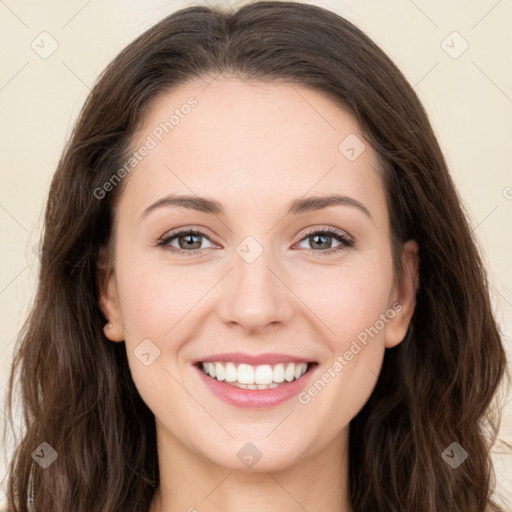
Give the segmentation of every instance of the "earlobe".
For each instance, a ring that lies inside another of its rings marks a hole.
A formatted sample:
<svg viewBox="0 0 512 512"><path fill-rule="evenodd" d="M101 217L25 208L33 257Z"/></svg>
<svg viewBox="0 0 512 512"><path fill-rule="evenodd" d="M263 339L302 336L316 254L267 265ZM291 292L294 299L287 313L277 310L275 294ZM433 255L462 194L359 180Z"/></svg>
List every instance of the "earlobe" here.
<svg viewBox="0 0 512 512"><path fill-rule="evenodd" d="M111 341L115 342L119 342L124 341L124 332L120 323L116 321L115 325L111 322L104 325L104 333L107 338Z"/></svg>
<svg viewBox="0 0 512 512"><path fill-rule="evenodd" d="M392 303L398 303L400 307L395 316L388 324L386 328L385 344L386 348L391 348L402 342L406 335L416 306L416 296L419 286L419 249L416 240L409 240L404 245L403 258L402 262L403 266L403 275L395 287Z"/></svg>

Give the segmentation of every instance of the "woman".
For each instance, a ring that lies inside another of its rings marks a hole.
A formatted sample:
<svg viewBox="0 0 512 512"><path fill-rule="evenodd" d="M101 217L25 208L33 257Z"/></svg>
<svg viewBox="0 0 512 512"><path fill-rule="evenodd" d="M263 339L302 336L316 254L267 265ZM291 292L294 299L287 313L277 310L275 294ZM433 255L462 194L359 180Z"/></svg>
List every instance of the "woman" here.
<svg viewBox="0 0 512 512"><path fill-rule="evenodd" d="M9 508L24 511L27 499L35 511L125 511L217 510L456 511L501 510L492 500L492 467L488 453L496 427L490 403L506 370L503 345L490 305L485 272L445 162L425 112L412 88L389 58L354 25L317 6L289 2L256 2L231 13L205 7L190 7L165 18L132 43L108 66L89 96L53 179L47 206L38 293L17 348L10 383L10 409L18 374L27 430L16 451L9 473Z"/></svg>

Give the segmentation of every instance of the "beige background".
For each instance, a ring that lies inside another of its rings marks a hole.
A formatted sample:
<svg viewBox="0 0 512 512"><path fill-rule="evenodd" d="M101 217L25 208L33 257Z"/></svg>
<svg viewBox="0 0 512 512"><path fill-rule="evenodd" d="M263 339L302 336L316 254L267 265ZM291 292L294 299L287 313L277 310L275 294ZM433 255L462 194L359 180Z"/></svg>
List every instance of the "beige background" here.
<svg viewBox="0 0 512 512"><path fill-rule="evenodd" d="M16 335L26 315L35 290L38 267L37 244L41 227L41 217L50 179L78 112L98 74L122 48L159 19L179 8L201 2L149 0L138 2L131 0L103 2L99 0L30 2L25 0L0 0L0 45L2 56L0 83L1 124L0 129L0 233L1 237L0 308L2 330L0 340L0 410L3 414L5 385ZM512 131L512 103L511 42L512 0L454 0L449 2L418 0L325 0L313 2L342 14L362 29L392 57L414 87L427 109L481 245L489 269L495 309L510 352L512 300L512 272L510 267L512 211L511 135ZM505 443L512 444L512 399L504 407L501 440L493 451L500 493L512 501L512 453ZM0 458L0 479L6 474L5 461ZM50 56L52 45L59 45Z"/></svg>

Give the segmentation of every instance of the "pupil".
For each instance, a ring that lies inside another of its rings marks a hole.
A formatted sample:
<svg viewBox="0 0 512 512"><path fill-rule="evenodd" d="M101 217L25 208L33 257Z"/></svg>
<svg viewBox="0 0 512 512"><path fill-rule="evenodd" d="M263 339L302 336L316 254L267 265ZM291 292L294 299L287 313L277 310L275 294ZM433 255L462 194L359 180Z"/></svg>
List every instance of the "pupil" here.
<svg viewBox="0 0 512 512"><path fill-rule="evenodd" d="M200 248L198 247L191 247L194 243L193 239L196 238L199 238L198 235L188 234L189 235L184 235L180 237L180 245L183 249L181 242L183 239L186 239L185 246L185 248ZM197 244L198 242L194 242ZM199 246L200 246L200 242L199 242ZM189 240L191 240L192 238L192 241Z"/></svg>
<svg viewBox="0 0 512 512"><path fill-rule="evenodd" d="M318 242L315 240L320 238L324 240L323 247L321 248L330 248L331 243L325 242L325 239L329 239L330 238L328 235L320 234L316 234L309 238L312 239L314 241L312 245L314 245ZM319 243L322 245L322 242Z"/></svg>

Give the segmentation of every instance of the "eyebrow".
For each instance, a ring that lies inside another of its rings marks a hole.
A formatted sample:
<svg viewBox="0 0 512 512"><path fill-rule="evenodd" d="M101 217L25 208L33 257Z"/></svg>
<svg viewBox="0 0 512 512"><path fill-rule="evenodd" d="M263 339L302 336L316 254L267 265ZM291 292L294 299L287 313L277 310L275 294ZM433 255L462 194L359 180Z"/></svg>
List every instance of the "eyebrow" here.
<svg viewBox="0 0 512 512"><path fill-rule="evenodd" d="M158 208L170 206L177 206L198 211L203 213L219 215L224 215L224 209L221 203L215 200L209 198L196 196L171 194L159 199L144 210L142 217L146 216L151 212ZM333 195L326 196L317 196L295 199L289 204L289 208L286 214L292 214L297 215L308 212L322 209L336 205L343 205L355 207L361 211L372 220L372 216L364 204L353 198L347 196Z"/></svg>

